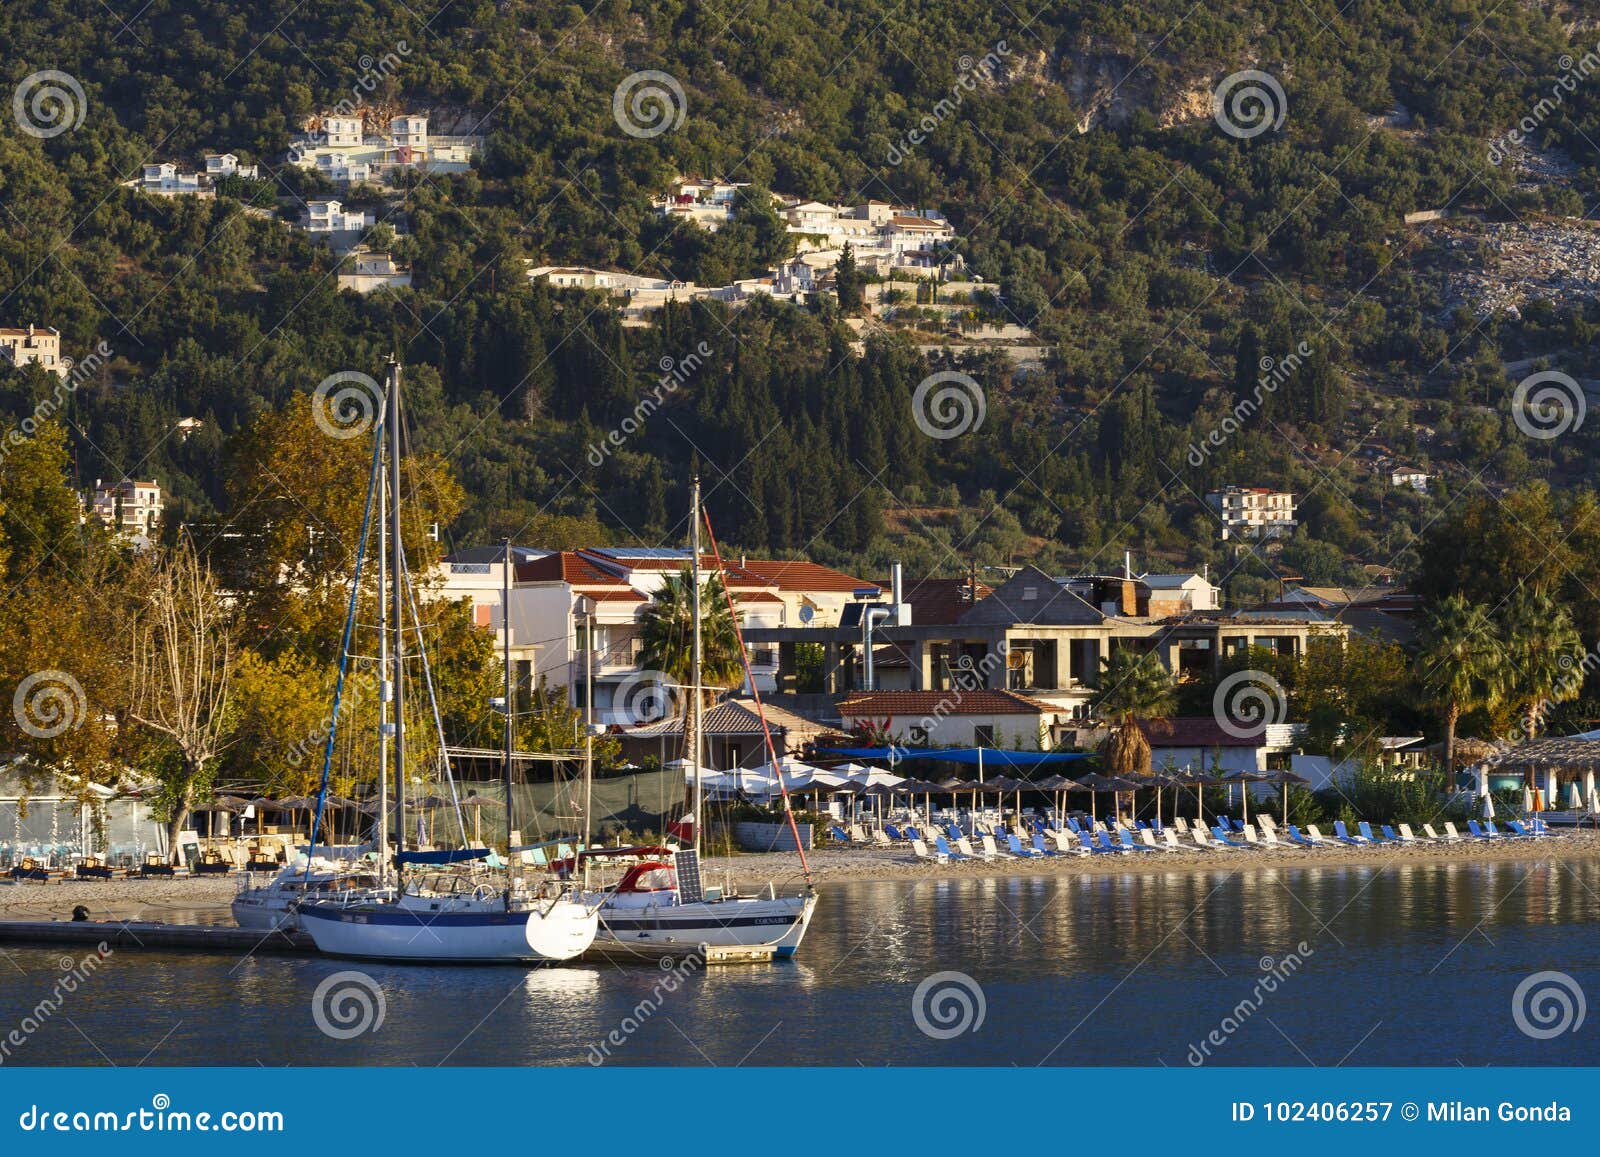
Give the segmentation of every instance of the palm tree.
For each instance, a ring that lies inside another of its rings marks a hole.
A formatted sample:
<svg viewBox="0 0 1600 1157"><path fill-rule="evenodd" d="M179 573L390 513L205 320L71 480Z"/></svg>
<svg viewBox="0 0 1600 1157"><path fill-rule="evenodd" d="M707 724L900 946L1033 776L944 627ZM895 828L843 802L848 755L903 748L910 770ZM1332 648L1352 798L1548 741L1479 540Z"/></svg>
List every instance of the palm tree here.
<svg viewBox="0 0 1600 1157"><path fill-rule="evenodd" d="M681 688L691 686L693 622L693 579L687 567L680 573L669 577L644 610L641 626L641 667L658 673ZM737 687L744 678L743 662L736 631L721 578L714 574L702 577L700 593L702 709L715 697L706 690ZM686 714L686 745L692 751L699 737L691 732L693 716L686 711L687 700L674 699L675 706Z"/></svg>
<svg viewBox="0 0 1600 1157"><path fill-rule="evenodd" d="M1485 608L1471 603L1460 593L1441 600L1428 616L1419 634L1414 672L1424 702L1440 711L1444 724L1444 768L1447 781L1453 780L1456 725L1464 712L1494 702L1503 687L1506 656Z"/></svg>
<svg viewBox="0 0 1600 1157"><path fill-rule="evenodd" d="M1583 644L1568 611L1545 593L1524 587L1511 599L1502 626L1506 672L1506 699L1521 712L1523 739L1533 739L1549 706L1577 697L1581 689Z"/></svg>
<svg viewBox="0 0 1600 1157"><path fill-rule="evenodd" d="M1109 773L1115 775L1149 774L1151 747L1139 725L1142 720L1162 717L1171 711L1174 701L1173 680L1156 653L1118 648L1102 661L1101 687L1094 699L1095 709L1115 721L1115 729L1102 750Z"/></svg>

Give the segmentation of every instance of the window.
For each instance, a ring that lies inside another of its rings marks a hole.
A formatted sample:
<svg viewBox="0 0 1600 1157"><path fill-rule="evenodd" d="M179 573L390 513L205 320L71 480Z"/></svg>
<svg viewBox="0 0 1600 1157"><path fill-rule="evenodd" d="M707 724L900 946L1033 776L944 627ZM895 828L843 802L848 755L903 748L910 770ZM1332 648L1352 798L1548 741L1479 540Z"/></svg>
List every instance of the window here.
<svg viewBox="0 0 1600 1157"><path fill-rule="evenodd" d="M996 747L995 730L994 725L974 725L974 745L981 747Z"/></svg>

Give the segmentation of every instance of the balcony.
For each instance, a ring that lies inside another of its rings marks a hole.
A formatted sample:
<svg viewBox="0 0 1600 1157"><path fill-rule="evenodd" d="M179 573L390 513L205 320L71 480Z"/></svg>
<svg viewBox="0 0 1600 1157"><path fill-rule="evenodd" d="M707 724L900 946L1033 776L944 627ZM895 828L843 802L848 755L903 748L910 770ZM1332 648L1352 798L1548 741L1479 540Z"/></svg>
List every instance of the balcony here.
<svg viewBox="0 0 1600 1157"><path fill-rule="evenodd" d="M637 668L642 647L640 639L634 637L614 643L606 644L590 649L579 646L573 651L574 670L581 676L591 661L595 674L609 674Z"/></svg>

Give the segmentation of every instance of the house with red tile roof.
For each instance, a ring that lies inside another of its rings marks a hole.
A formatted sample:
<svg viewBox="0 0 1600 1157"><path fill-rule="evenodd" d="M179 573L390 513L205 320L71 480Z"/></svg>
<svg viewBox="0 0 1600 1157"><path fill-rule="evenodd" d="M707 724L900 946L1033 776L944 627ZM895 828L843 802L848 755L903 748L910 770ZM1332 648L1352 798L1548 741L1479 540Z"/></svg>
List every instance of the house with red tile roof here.
<svg viewBox="0 0 1600 1157"><path fill-rule="evenodd" d="M868 725L910 745L980 746L1027 750L1053 750L1071 724L1071 711L1065 708L1010 690L971 686L935 691L865 691L849 694L837 704L842 726L848 730Z"/></svg>

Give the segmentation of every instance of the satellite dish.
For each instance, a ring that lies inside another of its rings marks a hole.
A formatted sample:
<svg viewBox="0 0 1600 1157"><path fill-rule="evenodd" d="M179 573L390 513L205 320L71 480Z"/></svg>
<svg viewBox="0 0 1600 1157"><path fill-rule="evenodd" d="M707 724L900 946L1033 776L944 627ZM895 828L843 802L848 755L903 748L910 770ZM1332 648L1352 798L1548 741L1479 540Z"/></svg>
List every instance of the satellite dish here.
<svg viewBox="0 0 1600 1157"><path fill-rule="evenodd" d="M815 609L809 605L803 605L799 608L798 615L801 623L808 625L815 619Z"/></svg>

